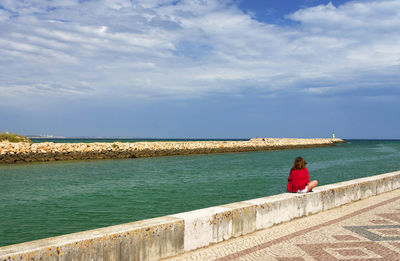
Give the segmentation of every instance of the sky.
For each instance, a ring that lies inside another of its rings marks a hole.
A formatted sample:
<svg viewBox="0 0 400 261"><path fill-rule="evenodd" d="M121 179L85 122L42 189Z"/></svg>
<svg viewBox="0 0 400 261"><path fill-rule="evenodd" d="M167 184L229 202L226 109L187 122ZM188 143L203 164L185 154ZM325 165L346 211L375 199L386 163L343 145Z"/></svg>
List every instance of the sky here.
<svg viewBox="0 0 400 261"><path fill-rule="evenodd" d="M232 138L277 137L307 138L331 137L333 131L340 138L381 139L400 139L400 0L335 1L311 0L94 0L0 0L0 133L5 131L28 135L149 137L164 138Z"/></svg>

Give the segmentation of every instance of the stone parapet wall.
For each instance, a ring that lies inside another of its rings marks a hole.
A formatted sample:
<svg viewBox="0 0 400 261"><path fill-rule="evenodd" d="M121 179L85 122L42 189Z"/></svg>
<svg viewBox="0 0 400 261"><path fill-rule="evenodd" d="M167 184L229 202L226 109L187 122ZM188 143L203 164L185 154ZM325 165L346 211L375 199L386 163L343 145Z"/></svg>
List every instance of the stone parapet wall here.
<svg viewBox="0 0 400 261"><path fill-rule="evenodd" d="M67 160L105 159L120 158L132 158L162 156L232 152L239 152L286 149L316 147L321 146L332 146L334 143L345 142L340 139L289 139L281 138L256 138L248 141L196 141L174 142L144 142L126 143L122 142L106 143L54 143L50 142L36 143L20 143L0 142L0 163L44 162L44 161Z"/></svg>
<svg viewBox="0 0 400 261"><path fill-rule="evenodd" d="M0 247L0 260L22 260L26 261L45 260L51 261L58 260L157 260L179 254L243 235L300 217L306 216L386 192L392 191L400 188L400 171L333 184L314 188L314 192L302 194L287 193L223 205L152 219L98 229L8 246Z"/></svg>

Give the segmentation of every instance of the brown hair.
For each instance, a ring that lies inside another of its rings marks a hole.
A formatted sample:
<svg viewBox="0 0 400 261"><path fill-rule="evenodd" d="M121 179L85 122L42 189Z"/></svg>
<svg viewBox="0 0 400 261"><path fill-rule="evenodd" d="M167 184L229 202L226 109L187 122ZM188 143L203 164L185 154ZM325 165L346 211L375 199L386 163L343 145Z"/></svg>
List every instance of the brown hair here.
<svg viewBox="0 0 400 261"><path fill-rule="evenodd" d="M292 170L305 169L306 167L307 162L301 157L297 157L295 160L291 169Z"/></svg>

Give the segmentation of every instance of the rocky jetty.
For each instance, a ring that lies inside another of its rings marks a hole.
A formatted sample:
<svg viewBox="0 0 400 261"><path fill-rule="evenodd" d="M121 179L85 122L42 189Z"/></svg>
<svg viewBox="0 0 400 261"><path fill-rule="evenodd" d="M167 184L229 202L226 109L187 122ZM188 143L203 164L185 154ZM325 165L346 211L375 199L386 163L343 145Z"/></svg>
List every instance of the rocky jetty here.
<svg viewBox="0 0 400 261"><path fill-rule="evenodd" d="M126 143L122 142L106 143L54 143L50 142L36 143L21 142L19 143L13 143L6 141L0 142L0 163L12 163L39 162L63 160L76 160L99 159L152 157L159 156L198 154L233 152L239 152L286 149L305 148L324 146L332 146L336 143L345 142L340 139L300 139L278 138L254 138L248 141L199 141L165 142L144 142Z"/></svg>

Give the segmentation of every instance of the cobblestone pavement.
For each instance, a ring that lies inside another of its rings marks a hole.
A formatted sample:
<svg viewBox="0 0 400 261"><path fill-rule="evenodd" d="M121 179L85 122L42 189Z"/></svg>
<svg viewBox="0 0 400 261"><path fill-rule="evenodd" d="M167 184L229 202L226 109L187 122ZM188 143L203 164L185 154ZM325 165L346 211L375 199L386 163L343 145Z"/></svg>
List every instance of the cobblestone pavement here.
<svg viewBox="0 0 400 261"><path fill-rule="evenodd" d="M220 261L227 260L263 260L286 261L320 261L355 260L359 261L368 260L396 261L400 259L400 189L359 201L340 207L310 216L298 219L247 235L184 254L167 260L216 260Z"/></svg>

